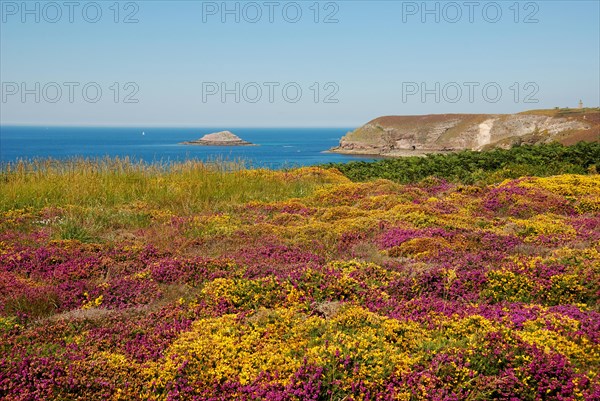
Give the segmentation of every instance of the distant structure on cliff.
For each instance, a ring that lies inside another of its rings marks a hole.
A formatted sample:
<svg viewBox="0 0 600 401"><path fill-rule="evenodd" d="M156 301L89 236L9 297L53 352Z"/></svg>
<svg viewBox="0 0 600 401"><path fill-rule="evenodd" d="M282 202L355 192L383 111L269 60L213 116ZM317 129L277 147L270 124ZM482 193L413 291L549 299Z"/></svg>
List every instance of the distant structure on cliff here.
<svg viewBox="0 0 600 401"><path fill-rule="evenodd" d="M583 103L581 99L579 102L578 108L580 109L583 109Z"/></svg>

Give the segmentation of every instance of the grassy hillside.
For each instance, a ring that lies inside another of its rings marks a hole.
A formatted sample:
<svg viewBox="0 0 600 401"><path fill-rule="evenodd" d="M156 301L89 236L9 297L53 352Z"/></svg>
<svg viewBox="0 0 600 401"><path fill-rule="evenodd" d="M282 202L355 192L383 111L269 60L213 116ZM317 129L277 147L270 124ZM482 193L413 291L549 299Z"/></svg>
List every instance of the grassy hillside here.
<svg viewBox="0 0 600 401"><path fill-rule="evenodd" d="M145 165L116 160L22 163L3 170L0 181L0 400L258 400L485 400L494 399L545 400L596 400L600 394L600 270L600 178L591 166L598 148L583 144L573 148L548 147L518 149L502 155L507 164L485 165L501 155L474 164L490 174L475 180L475 176L449 173L474 154L429 159L433 170L415 164L416 173L407 177L398 164L349 164L346 175L369 182L354 182L336 169L312 167L287 171L245 170L239 165L190 163L168 166ZM533 168L558 151L573 174L507 179L506 165L549 175L554 167ZM389 170L397 182L376 178ZM449 177L452 182L429 176Z"/></svg>
<svg viewBox="0 0 600 401"><path fill-rule="evenodd" d="M412 133L411 136L415 144L426 144L429 142L444 142L454 138L460 134L464 129L470 125L478 124L489 118L489 115L481 114L439 114L437 115L409 116L386 116L377 118L349 133L345 137L346 141L362 143L375 146L383 146L392 144L396 138L392 135L386 134L386 130L391 131L397 130ZM434 135L431 137L430 132L436 125L443 124L457 119L459 122L440 135Z"/></svg>
<svg viewBox="0 0 600 401"><path fill-rule="evenodd" d="M405 156L407 151L434 152L455 151L469 149L476 150L507 149L516 144L544 144L556 142L566 145L573 145L581 141L596 142L600 141L600 108L533 110L515 114L494 115L490 114L449 114L410 116L387 116L377 118L349 133L341 139L340 145L332 150L336 152L354 154L372 154L388 156Z"/></svg>
<svg viewBox="0 0 600 401"><path fill-rule="evenodd" d="M588 116L586 120L591 117L597 120L600 113L600 108L596 107L597 108L563 108L547 109L531 110L519 113L525 115L531 114L538 115L542 115L550 117L570 117L583 118L584 116Z"/></svg>
<svg viewBox="0 0 600 401"><path fill-rule="evenodd" d="M600 108L584 108L580 109L564 108L555 108L557 109L545 110L533 110L519 114L526 114L543 115L551 117L566 118L572 118L590 124L594 127L589 130L579 130L565 131L558 137L554 139L564 145L568 146L576 144L581 141L594 142L600 142Z"/></svg>

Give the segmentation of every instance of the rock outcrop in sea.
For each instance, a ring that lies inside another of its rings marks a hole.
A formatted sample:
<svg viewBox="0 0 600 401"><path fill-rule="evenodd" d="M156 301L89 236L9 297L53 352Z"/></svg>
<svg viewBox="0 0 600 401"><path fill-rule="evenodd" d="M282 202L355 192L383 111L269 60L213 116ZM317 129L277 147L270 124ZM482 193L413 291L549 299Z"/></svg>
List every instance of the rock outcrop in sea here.
<svg viewBox="0 0 600 401"><path fill-rule="evenodd" d="M182 142L182 144L189 145L216 146L253 146L254 144L241 139L241 138L229 131L221 131L214 133L208 134L199 139L195 140Z"/></svg>

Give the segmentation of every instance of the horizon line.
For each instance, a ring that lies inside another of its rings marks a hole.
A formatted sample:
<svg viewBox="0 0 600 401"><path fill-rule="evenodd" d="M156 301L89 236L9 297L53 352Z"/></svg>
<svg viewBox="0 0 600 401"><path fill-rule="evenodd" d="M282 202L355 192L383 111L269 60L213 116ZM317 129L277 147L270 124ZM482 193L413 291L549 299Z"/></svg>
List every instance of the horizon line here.
<svg viewBox="0 0 600 401"><path fill-rule="evenodd" d="M315 128L353 128L361 125L274 125L270 126L262 125L181 125L168 125L164 124L156 125L128 124L51 124L29 123L0 123L0 127L37 127L70 128L68 127L79 128L83 127L92 128L145 128L149 129L156 128L209 128L213 129L221 127L228 127L232 129L239 128Z"/></svg>

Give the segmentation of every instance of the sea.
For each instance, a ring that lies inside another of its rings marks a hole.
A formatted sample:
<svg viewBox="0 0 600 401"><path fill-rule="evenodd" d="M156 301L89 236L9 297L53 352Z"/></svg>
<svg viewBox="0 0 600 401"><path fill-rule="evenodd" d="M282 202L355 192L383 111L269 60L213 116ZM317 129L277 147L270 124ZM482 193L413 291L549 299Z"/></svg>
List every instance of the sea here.
<svg viewBox="0 0 600 401"><path fill-rule="evenodd" d="M89 158L116 157L128 157L133 160L151 163L161 163L178 162L192 159L206 161L231 161L242 162L252 168L266 168L279 169L322 164L332 162L369 161L376 158L328 153L329 149L339 144L339 139L353 128L237 128L229 130L241 138L259 146L246 146L234 147L181 145L180 142L198 139L206 134L224 130L218 127L208 128L80 127L0 126L0 163L4 165L21 160L42 159L65 159L77 157Z"/></svg>

